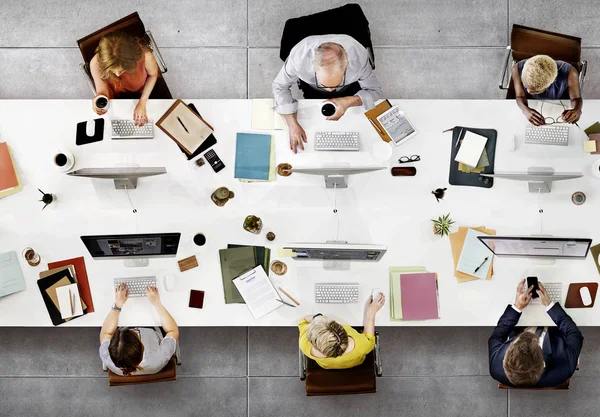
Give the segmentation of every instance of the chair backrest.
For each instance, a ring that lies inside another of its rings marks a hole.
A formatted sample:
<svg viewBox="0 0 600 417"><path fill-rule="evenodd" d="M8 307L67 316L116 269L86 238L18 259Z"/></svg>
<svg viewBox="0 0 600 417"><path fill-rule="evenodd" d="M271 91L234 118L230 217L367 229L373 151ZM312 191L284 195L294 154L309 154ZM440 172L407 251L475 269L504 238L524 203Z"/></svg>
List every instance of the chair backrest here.
<svg viewBox="0 0 600 417"><path fill-rule="evenodd" d="M146 32L144 25L140 18L138 13L135 12L127 16L94 32L93 33L78 40L77 42L86 66L89 66L89 63L94 56L97 47L102 36L115 31L122 31L136 37L140 38L144 43L148 43Z"/></svg>
<svg viewBox="0 0 600 417"><path fill-rule="evenodd" d="M165 367L159 372L155 374L145 375L137 375L123 376L117 375L109 370L108 371L108 376L109 386L116 386L133 385L157 382L173 381L176 380L176 361L175 357L172 357Z"/></svg>
<svg viewBox="0 0 600 417"><path fill-rule="evenodd" d="M314 360L307 358L306 377L306 396L372 393L376 392L376 379L374 359L374 352L370 352L367 356L364 362L360 365L354 368L337 370L321 368Z"/></svg>
<svg viewBox="0 0 600 417"><path fill-rule="evenodd" d="M309 36L331 34L344 34L352 37L368 49L374 61L369 23L361 8L358 4L347 4L337 8L306 16L290 19L286 21L281 40L280 57L283 62L287 59L292 48L303 39Z"/></svg>
<svg viewBox="0 0 600 417"><path fill-rule="evenodd" d="M570 378L568 379L562 383L554 387L545 387L541 388L529 387L515 387L509 386L502 384L498 384L498 388L502 389L519 390L534 390L538 391L551 390L564 390L569 389L570 383Z"/></svg>
<svg viewBox="0 0 600 417"><path fill-rule="evenodd" d="M513 59L517 62L530 57L541 54L547 55L556 60L561 60L569 63L579 70L581 69L581 38L514 24L511 33L511 47Z"/></svg>

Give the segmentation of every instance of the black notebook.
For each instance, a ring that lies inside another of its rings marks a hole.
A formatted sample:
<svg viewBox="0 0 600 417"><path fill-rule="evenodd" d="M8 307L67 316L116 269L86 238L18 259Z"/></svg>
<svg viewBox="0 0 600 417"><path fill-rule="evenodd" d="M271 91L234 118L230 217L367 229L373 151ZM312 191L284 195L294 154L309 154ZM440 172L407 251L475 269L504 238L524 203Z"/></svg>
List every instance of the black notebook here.
<svg viewBox="0 0 600 417"><path fill-rule="evenodd" d="M47 309L52 322L54 326L64 323L66 320L62 318L60 311L48 294L46 290L66 277L71 284L76 283L75 279L71 274L70 269L64 269L52 275L41 278L37 281L42 297ZM84 316L88 312L86 307L83 311Z"/></svg>
<svg viewBox="0 0 600 417"><path fill-rule="evenodd" d="M454 160L460 148L460 144L467 130L488 138L485 147L489 162L489 166L485 167L483 173L488 174L494 174L495 152L497 137L497 131L493 129L485 129L457 126L452 129L452 136L450 157L449 182L452 185L481 187L486 188L492 188L494 178L484 177L475 172L471 173L462 172L458 168L459 163Z"/></svg>

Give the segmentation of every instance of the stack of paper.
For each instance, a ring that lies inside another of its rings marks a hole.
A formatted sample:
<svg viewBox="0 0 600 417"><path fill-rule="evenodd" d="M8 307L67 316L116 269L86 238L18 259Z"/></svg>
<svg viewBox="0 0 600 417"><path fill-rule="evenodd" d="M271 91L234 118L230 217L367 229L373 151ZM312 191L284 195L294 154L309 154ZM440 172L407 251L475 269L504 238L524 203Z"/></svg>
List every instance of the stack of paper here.
<svg viewBox="0 0 600 417"><path fill-rule="evenodd" d="M395 321L400 320L416 320L439 319L439 297L437 281L437 274L433 273L427 272L424 267L390 267L390 319Z"/></svg>
<svg viewBox="0 0 600 417"><path fill-rule="evenodd" d="M0 198L2 198L15 193L21 190L22 186L9 149L7 143L5 142L0 143Z"/></svg>
<svg viewBox="0 0 600 417"><path fill-rule="evenodd" d="M279 113L275 112L275 103L273 99L253 99L251 104L252 116L252 129L257 130L283 130L287 128L286 123Z"/></svg>
<svg viewBox="0 0 600 417"><path fill-rule="evenodd" d="M464 171L468 168L472 170L479 168L485 168L489 163L487 152L484 154L485 146L487 142L487 138L483 136L467 130L464 135L460 143L460 147L458 153L456 154L455 161L459 163L459 169L464 172L472 172L470 171ZM460 169L462 164L462 169Z"/></svg>
<svg viewBox="0 0 600 417"><path fill-rule="evenodd" d="M45 304L52 322L55 326L63 323L75 317L88 313L88 307L81 298L75 268L72 264L65 266L41 272L37 282ZM68 287L68 289L61 289L61 287Z"/></svg>
<svg viewBox="0 0 600 417"><path fill-rule="evenodd" d="M275 179L276 175L275 151L274 142L271 135L264 134L238 133L236 141L236 156L234 177L243 182L264 181L271 181Z"/></svg>
<svg viewBox="0 0 600 417"><path fill-rule="evenodd" d="M455 276L458 282L465 282L480 279L490 280L493 274L493 253L477 239L477 236L484 235L495 235L497 231L483 227L470 228L466 227L459 227L458 231L449 235L455 271ZM475 274L475 270L483 263L483 264ZM483 262L486 257L488 257L487 261Z"/></svg>
<svg viewBox="0 0 600 417"><path fill-rule="evenodd" d="M282 306L279 295L262 267L258 266L234 279L233 282L256 320Z"/></svg>

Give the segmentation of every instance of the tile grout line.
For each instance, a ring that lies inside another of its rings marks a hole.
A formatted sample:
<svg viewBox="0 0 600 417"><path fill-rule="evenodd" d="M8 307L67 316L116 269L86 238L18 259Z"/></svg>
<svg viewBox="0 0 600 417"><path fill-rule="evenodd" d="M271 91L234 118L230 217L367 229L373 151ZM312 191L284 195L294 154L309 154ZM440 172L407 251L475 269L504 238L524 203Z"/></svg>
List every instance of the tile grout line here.
<svg viewBox="0 0 600 417"><path fill-rule="evenodd" d="M510 417L510 390L507 390L507 417Z"/></svg>
<svg viewBox="0 0 600 417"><path fill-rule="evenodd" d="M507 45L511 44L510 43L510 0L507 0Z"/></svg>

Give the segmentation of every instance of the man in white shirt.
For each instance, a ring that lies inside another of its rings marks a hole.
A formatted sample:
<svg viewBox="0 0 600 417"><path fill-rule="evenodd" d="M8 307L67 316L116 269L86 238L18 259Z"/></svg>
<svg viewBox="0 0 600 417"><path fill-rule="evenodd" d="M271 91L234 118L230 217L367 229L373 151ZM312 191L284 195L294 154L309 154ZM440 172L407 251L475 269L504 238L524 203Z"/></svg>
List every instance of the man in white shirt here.
<svg viewBox="0 0 600 417"><path fill-rule="evenodd" d="M334 115L327 117L328 120L339 120L349 107L361 106L366 110L373 108L382 95L382 90L372 68L369 54L366 48L353 38L347 35L316 35L305 38L292 48L287 59L272 85L276 106L276 111L282 115L288 125L290 138L290 148L296 153L298 147L304 149L303 143L307 143L306 133L297 121L296 114L299 103L292 97L291 88L296 82L303 93L305 99L324 99L335 103L337 110Z"/></svg>

